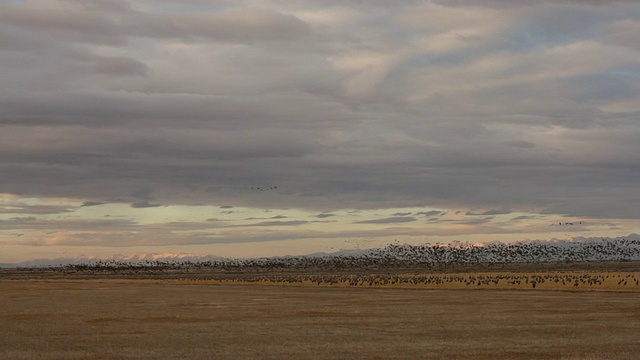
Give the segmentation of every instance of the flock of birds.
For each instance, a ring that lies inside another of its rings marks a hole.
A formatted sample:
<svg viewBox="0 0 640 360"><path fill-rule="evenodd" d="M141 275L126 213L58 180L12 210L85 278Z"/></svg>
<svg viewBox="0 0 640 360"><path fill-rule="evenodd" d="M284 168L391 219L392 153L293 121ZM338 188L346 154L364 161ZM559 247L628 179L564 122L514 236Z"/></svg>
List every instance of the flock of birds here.
<svg viewBox="0 0 640 360"><path fill-rule="evenodd" d="M162 261L158 260L126 261L101 260L89 263L62 265L61 269L80 270L127 270L143 269L168 270L200 270L241 271L246 272L276 270L336 271L386 269L409 267L417 267L425 269L441 269L449 267L472 265L532 264L613 261L640 261L640 237L627 238L604 239L596 241L563 242L494 243L479 245L473 245L464 243L419 245L391 244L383 248L367 250L357 254L327 254L319 256L291 256L244 259L228 258L212 261Z"/></svg>
<svg viewBox="0 0 640 360"><path fill-rule="evenodd" d="M577 241L510 243L495 243L479 245L464 243L421 245L391 244L383 248L373 249L351 254L333 254L242 259L226 258L205 261L183 260L166 261L158 260L119 261L106 260L46 267L54 273L75 273L81 276L142 276L151 278L196 281L215 281L249 283L265 283L287 285L324 285L360 287L365 286L421 286L449 288L554 288L635 289L640 288L640 272L604 271L543 271L539 273L531 272L526 264L568 264L575 263L640 261L640 236L625 238ZM521 271L502 271L501 266L511 264ZM42 268L27 268L23 271L42 271ZM491 271L481 271L488 268L495 269Z"/></svg>
<svg viewBox="0 0 640 360"><path fill-rule="evenodd" d="M616 284L617 288L629 286L640 287L640 275L632 274L594 274L586 273L520 274L502 274L498 273L480 275L470 274L434 275L393 274L311 275L277 275L263 274L241 279L232 279L231 281L238 282L282 284L305 284L355 286L424 285L451 287L451 286L480 287L488 287L501 285L509 287L532 288L546 284L551 288L562 287L600 287L604 284ZM195 280L210 280L204 278Z"/></svg>

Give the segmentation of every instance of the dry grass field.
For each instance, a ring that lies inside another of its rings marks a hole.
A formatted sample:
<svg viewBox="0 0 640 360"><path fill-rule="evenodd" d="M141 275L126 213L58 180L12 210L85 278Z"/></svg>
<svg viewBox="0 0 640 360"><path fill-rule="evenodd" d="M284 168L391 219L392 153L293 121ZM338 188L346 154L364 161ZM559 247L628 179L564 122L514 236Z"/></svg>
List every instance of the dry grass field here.
<svg viewBox="0 0 640 360"><path fill-rule="evenodd" d="M457 282L426 284L362 284L355 286L339 283L318 285L310 281L276 283L254 277L249 280L109 279L0 279L0 358L5 359L636 359L640 358L640 288L628 280L639 273L602 272L603 283L560 286L561 282L547 281L532 289L531 283L509 284L501 279L498 285ZM518 274L514 276L541 276L553 274ZM477 278L484 274L460 274ZM627 285L617 284L627 278Z"/></svg>

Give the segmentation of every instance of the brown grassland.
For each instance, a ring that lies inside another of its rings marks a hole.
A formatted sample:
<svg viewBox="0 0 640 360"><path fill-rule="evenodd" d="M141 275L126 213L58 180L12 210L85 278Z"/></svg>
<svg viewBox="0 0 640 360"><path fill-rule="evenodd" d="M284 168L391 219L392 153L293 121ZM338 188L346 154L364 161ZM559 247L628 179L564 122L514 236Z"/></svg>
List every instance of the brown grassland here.
<svg viewBox="0 0 640 360"><path fill-rule="evenodd" d="M138 274L62 274L0 270L0 359L640 359L640 267L627 264L622 270L614 266L564 269L528 269L431 273L397 270L387 273L294 274L290 273L230 274L173 274L165 276Z"/></svg>

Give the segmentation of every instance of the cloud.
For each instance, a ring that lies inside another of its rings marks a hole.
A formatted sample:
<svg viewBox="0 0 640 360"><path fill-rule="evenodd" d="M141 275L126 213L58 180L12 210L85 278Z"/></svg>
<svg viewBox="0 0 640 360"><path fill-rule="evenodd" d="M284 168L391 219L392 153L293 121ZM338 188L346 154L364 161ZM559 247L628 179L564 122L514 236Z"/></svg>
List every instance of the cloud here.
<svg viewBox="0 0 640 360"><path fill-rule="evenodd" d="M83 2L56 0L47 2L31 0L22 3L1 5L0 22L27 31L37 31L56 36L56 38L86 44L117 46L129 46L129 37L142 37L160 39L201 39L240 42L290 40L307 36L311 33L309 26L292 15L283 14L273 10L252 8L242 8L217 11L208 11L173 13L146 12L134 9L128 2L116 7L98 6L93 2Z"/></svg>
<svg viewBox="0 0 640 360"><path fill-rule="evenodd" d="M133 208L146 208L159 207L163 205L158 204L150 203L147 201L140 201L138 202L132 203L131 206Z"/></svg>
<svg viewBox="0 0 640 360"><path fill-rule="evenodd" d="M0 214L28 214L39 215L58 214L72 212L72 207L63 205L36 205L16 204L12 204L8 206L4 206L0 205Z"/></svg>
<svg viewBox="0 0 640 360"><path fill-rule="evenodd" d="M309 26L302 21L291 15L282 14L276 11L260 9L245 8L215 13L195 13L180 15L175 15L168 17L175 33L211 39L244 42L258 40L293 40L308 36L311 32ZM162 26L159 22L154 22L152 25Z"/></svg>
<svg viewBox="0 0 640 360"><path fill-rule="evenodd" d="M501 7L499 8L508 7L532 7L533 4L524 2L511 0L484 0L480 2L467 0L437 0L434 2L448 6L476 6ZM543 0L536 5L545 4L559 4L563 5L568 4L595 6L606 6L617 3L633 2L633 0L559 0Z"/></svg>
<svg viewBox="0 0 640 360"><path fill-rule="evenodd" d="M254 227L252 226L258 227L267 226L265 227L278 226L296 226L303 225L309 223L308 221L300 220L294 220L290 221L269 221L250 224L244 224L239 226L248 227Z"/></svg>
<svg viewBox="0 0 640 360"><path fill-rule="evenodd" d="M516 148L529 149L537 147L534 143L526 141L520 140L517 140L513 141L509 141L505 143L506 145L511 146Z"/></svg>
<svg viewBox="0 0 640 360"><path fill-rule="evenodd" d="M400 212L392 214L392 216L397 217L404 217L412 214L412 212Z"/></svg>
<svg viewBox="0 0 640 360"><path fill-rule="evenodd" d="M252 220L269 219L284 219L289 217L285 215L277 215L272 217L264 218L252 217L244 219L245 220Z"/></svg>
<svg viewBox="0 0 640 360"><path fill-rule="evenodd" d="M105 202L91 201L84 201L81 206L84 207L89 207L102 205L106 204Z"/></svg>
<svg viewBox="0 0 640 360"><path fill-rule="evenodd" d="M520 220L526 220L535 218L534 216L526 215L522 215L520 216L515 217L511 220L515 221Z"/></svg>
<svg viewBox="0 0 640 360"><path fill-rule="evenodd" d="M175 206L214 206L226 209L258 208L251 214L213 212L201 217L260 218L260 210L272 209L289 220L257 222L251 227L254 242L260 226L272 231L288 226L299 231L319 228L321 224L301 222L331 218L338 224L403 224L417 227L421 217L431 226L450 225L489 231L489 223L466 226L462 221L500 221L500 215L530 213L546 217L569 215L622 223L640 217L640 193L637 189L640 92L637 79L640 68L637 37L640 9L638 2L562 1L409 1L391 5L386 2L192 2L179 6L169 2L31 0L0 4L0 167L4 191L25 198L77 200L0 205L4 218L22 214L41 217L78 211L83 216L102 216L113 205L127 218L153 212L161 203L170 218ZM371 209L382 215L357 215L348 211ZM253 187L278 185L271 191L251 191ZM206 243L210 236L201 234L191 240ZM178 236L170 231L151 236Z"/></svg>
<svg viewBox="0 0 640 360"><path fill-rule="evenodd" d="M403 223L412 222L417 220L417 219L413 217L403 216L395 216L393 217L376 219L359 221L354 223L361 224L384 224Z"/></svg>
<svg viewBox="0 0 640 360"><path fill-rule="evenodd" d="M21 28L30 31L39 31L46 37L50 36L64 38L74 41L83 43L87 42L108 45L125 45L126 37L118 33L117 28L118 24L103 13L89 9L81 4L68 1L35 1L31 0L18 3L0 5L0 24Z"/></svg>
<svg viewBox="0 0 640 360"><path fill-rule="evenodd" d="M121 231L127 231L132 230L137 226L137 222L131 220L123 219L42 219L31 216L27 217L16 217L5 220L0 220L0 224L3 229L13 229L17 230L22 229L27 229L50 232L83 231L91 231L95 232L120 230ZM29 241L30 238L24 237L24 241Z"/></svg>
<svg viewBox="0 0 640 360"><path fill-rule="evenodd" d="M467 212L466 215L474 216L481 215L485 216L490 215L497 215L510 214L511 210L504 208L500 208L502 209L492 209L479 213L474 212L470 211Z"/></svg>
<svg viewBox="0 0 640 360"><path fill-rule="evenodd" d="M490 224L493 218L491 217L486 217L482 218L470 219L467 220L455 221L456 223L466 225L475 225Z"/></svg>
<svg viewBox="0 0 640 360"><path fill-rule="evenodd" d="M316 217L319 218L323 218L334 217L337 215L326 213L320 213L322 214L317 214Z"/></svg>
<svg viewBox="0 0 640 360"><path fill-rule="evenodd" d="M422 212L418 212L414 215L422 215L426 217L435 216L443 214L443 212L441 211L436 210L432 210L430 211Z"/></svg>
<svg viewBox="0 0 640 360"><path fill-rule="evenodd" d="M100 74L112 77L131 76L147 76L149 69L146 64L133 58L119 57L102 57L100 58L96 58L83 64L80 64L78 68L83 67L91 73Z"/></svg>

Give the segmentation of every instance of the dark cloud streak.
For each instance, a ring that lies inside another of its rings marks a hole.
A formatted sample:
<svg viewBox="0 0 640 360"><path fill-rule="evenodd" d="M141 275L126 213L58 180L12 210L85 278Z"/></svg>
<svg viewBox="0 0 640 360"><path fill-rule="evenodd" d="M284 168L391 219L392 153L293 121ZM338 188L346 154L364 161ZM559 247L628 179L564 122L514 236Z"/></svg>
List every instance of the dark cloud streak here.
<svg viewBox="0 0 640 360"><path fill-rule="evenodd" d="M376 219L359 221L354 223L361 224L385 224L404 223L416 221L417 219L413 217L403 216L395 216L393 217Z"/></svg>

